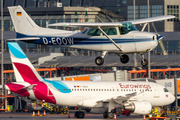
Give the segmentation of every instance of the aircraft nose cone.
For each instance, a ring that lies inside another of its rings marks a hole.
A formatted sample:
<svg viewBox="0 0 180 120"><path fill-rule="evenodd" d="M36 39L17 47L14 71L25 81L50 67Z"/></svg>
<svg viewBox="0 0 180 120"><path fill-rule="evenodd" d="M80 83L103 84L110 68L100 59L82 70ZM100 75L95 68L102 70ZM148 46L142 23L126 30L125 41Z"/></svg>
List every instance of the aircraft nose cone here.
<svg viewBox="0 0 180 120"><path fill-rule="evenodd" d="M175 97L172 93L171 97L172 103L175 101Z"/></svg>
<svg viewBox="0 0 180 120"><path fill-rule="evenodd" d="M164 39L164 36L158 35L157 36L157 40Z"/></svg>

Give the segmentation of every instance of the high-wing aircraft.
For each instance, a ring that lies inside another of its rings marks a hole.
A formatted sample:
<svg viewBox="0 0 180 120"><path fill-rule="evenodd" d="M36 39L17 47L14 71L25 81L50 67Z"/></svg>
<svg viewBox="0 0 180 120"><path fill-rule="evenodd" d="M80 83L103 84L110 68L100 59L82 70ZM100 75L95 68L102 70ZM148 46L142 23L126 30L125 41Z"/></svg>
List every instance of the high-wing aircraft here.
<svg viewBox="0 0 180 120"><path fill-rule="evenodd" d="M150 51L156 47L158 43L163 37L156 33L143 32L145 27L146 27L147 23L152 22L164 20L174 18L174 16L169 15L143 19L136 20L123 22L105 23L55 23L48 26L54 26L77 27L89 27L81 32L62 30L52 29L48 28L44 28L37 26L34 22L23 9L21 6L14 6L12 7L8 7L15 29L16 33L16 39L12 40L21 40L30 43L40 44L47 45L56 45L62 47L67 47L71 48L98 51L102 52L102 55L97 57L94 62L98 65L102 65L104 62L104 58L107 53L116 53L120 57L120 61L125 64L129 61L129 57L125 54L136 53L140 53L142 60L141 62L142 66L147 66L148 62L144 57L143 53ZM144 25L141 31L138 31L134 25L143 23Z"/></svg>
<svg viewBox="0 0 180 120"><path fill-rule="evenodd" d="M152 106L162 106L170 104L174 102L175 98L166 88L160 85L153 82L127 81L112 82L96 81L57 81L47 80L41 77L37 72L31 63L22 50L16 42L8 42L8 46L16 79L16 82L8 83L4 85L5 89L6 89L19 94L23 96L26 96L32 99L38 99L46 102L55 104L63 106L77 106L80 108L90 108L90 112L95 113L103 113L104 118L113 118L114 114L112 111L115 108L122 107L126 110L129 110L134 113L143 115L147 114L151 112ZM79 111L75 112L75 117L79 118L83 118L85 116L83 111L79 110Z"/></svg>

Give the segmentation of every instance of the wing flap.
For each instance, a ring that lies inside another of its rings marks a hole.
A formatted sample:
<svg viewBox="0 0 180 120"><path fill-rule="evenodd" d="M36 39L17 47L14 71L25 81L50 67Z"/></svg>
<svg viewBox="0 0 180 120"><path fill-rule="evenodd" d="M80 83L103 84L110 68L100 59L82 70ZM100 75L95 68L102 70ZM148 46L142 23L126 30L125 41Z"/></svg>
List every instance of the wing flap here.
<svg viewBox="0 0 180 120"><path fill-rule="evenodd" d="M90 28L97 27L117 27L123 25L119 22L114 22L116 23L57 23L47 25L49 26L57 26L72 27L92 27Z"/></svg>
<svg viewBox="0 0 180 120"><path fill-rule="evenodd" d="M14 40L18 41L27 40L37 40L41 38L38 37L25 37L21 38L17 38L7 39L8 40Z"/></svg>

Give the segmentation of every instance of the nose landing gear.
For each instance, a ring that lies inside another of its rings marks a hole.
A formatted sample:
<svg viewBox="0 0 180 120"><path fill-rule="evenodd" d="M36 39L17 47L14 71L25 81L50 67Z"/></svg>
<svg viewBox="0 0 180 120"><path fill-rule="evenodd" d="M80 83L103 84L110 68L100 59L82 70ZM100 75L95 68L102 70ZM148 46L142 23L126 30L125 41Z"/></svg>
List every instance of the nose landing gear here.
<svg viewBox="0 0 180 120"><path fill-rule="evenodd" d="M148 65L148 60L145 59L143 54L140 54L141 59L142 57L141 64L144 68L145 67Z"/></svg>

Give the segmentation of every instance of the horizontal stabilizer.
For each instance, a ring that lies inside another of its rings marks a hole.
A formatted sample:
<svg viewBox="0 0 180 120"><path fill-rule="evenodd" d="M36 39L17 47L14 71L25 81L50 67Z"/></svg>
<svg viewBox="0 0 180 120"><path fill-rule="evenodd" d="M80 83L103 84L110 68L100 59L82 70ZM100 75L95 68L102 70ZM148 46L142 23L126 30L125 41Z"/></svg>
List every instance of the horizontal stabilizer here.
<svg viewBox="0 0 180 120"><path fill-rule="evenodd" d="M9 40L14 40L18 41L27 40L37 40L41 38L38 37L26 37L22 38L18 38L6 39Z"/></svg>
<svg viewBox="0 0 180 120"><path fill-rule="evenodd" d="M31 85L24 87L18 90L20 90L24 89L29 90L33 88L33 87L37 85L38 84L34 84L32 85Z"/></svg>

